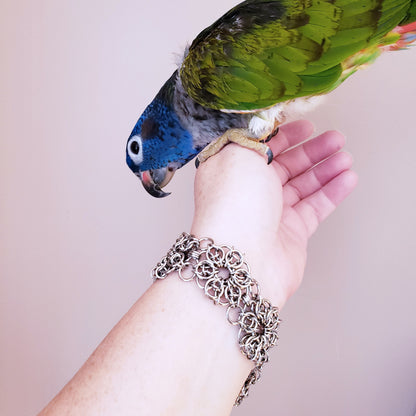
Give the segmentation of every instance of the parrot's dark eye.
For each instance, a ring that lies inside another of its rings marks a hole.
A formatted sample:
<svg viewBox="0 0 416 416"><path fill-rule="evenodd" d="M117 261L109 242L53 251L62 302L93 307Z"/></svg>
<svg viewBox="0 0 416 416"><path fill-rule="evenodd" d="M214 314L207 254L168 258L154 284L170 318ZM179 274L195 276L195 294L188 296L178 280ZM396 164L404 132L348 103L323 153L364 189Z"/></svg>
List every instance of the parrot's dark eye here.
<svg viewBox="0 0 416 416"><path fill-rule="evenodd" d="M134 141L131 142L130 147L131 152L136 155L138 154L140 150L140 146L138 142L134 140Z"/></svg>
<svg viewBox="0 0 416 416"><path fill-rule="evenodd" d="M142 163L143 159L143 147L141 137L137 135L134 136L130 138L126 148L128 155L133 163L136 165L140 165Z"/></svg>

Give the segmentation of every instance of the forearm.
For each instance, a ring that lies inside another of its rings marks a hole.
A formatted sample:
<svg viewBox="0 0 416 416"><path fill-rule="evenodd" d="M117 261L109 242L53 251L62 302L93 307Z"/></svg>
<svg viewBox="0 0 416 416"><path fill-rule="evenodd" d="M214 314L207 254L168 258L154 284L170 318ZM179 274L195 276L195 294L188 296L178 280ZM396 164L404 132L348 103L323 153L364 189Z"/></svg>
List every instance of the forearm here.
<svg viewBox="0 0 416 416"><path fill-rule="evenodd" d="M151 415L226 415L230 413L234 401L253 364L240 353L237 342L237 330L226 321L224 308L213 304L193 282L183 282L173 272L167 279L156 283L143 295L103 341L77 374L40 415L88 415Z"/></svg>

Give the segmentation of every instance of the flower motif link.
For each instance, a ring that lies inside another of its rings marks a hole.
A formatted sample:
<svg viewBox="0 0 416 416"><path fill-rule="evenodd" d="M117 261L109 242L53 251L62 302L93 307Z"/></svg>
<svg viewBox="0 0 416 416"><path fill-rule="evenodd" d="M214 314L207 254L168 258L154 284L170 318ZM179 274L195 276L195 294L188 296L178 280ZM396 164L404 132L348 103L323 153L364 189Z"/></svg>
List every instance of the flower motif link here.
<svg viewBox="0 0 416 416"><path fill-rule="evenodd" d="M215 277L206 281L205 287L204 288L205 294L217 304L219 303L222 304L224 303L221 300L223 296L224 292L224 287L223 280L216 277Z"/></svg>
<svg viewBox="0 0 416 416"><path fill-rule="evenodd" d="M195 275L198 279L205 280L209 279L217 275L217 270L215 266L211 261L207 260L203 260L196 264L194 271Z"/></svg>
<svg viewBox="0 0 416 416"><path fill-rule="evenodd" d="M242 288L248 288L250 285L252 278L251 280L250 274L248 270L239 268L240 269L234 270L232 274L235 284Z"/></svg>
<svg viewBox="0 0 416 416"><path fill-rule="evenodd" d="M234 249L228 251L225 257L226 265L226 266L231 268L236 269L240 268L243 264L244 262L242 253Z"/></svg>
<svg viewBox="0 0 416 416"><path fill-rule="evenodd" d="M224 295L227 300L229 305L233 307L237 307L241 304L242 300L242 296L243 290L240 286L234 283L231 283L226 285ZM233 282L230 278L228 281Z"/></svg>
<svg viewBox="0 0 416 416"><path fill-rule="evenodd" d="M225 252L223 248L219 246L213 245L212 245L207 249L206 254L207 258L217 267L224 267L225 263Z"/></svg>

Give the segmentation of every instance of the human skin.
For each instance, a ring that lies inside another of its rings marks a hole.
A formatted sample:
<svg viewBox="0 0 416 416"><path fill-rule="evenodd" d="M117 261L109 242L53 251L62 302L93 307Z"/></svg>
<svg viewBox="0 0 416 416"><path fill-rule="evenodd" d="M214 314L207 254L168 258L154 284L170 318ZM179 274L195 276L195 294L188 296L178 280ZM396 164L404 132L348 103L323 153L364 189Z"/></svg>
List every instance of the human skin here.
<svg viewBox="0 0 416 416"><path fill-rule="evenodd" d="M224 308L211 303L194 283L180 281L176 273L172 273L169 277L152 285L113 329L74 377L39 415L66 415L228 415L241 386L253 365L239 352L236 329L226 321ZM201 165L197 171L195 183L195 213L191 232L199 237L212 237L217 244L232 245L244 253L252 271L252 275L259 283L262 294L280 308L301 283L305 267L307 242L318 226L355 187L358 178L351 170L352 160L350 155L338 151L344 146L344 138L339 132L328 132L301 145L314 131L310 122L300 121L282 127L277 136L269 143L276 157L269 166L259 154L236 145L230 145Z"/></svg>
<svg viewBox="0 0 416 416"><path fill-rule="evenodd" d="M345 137L337 131L330 131L301 144L312 135L314 126L306 121L298 121L281 127L279 133L269 144L275 156L273 162L268 167L260 155L236 145L229 145L212 160L200 166L195 185L195 214L191 232L197 236L209 236L219 243L230 244L244 252L255 277L260 283L263 295L281 308L289 296L299 287L305 269L307 242L318 226L355 187L357 180L355 172L351 171L352 158L347 152L338 152L345 144Z"/></svg>

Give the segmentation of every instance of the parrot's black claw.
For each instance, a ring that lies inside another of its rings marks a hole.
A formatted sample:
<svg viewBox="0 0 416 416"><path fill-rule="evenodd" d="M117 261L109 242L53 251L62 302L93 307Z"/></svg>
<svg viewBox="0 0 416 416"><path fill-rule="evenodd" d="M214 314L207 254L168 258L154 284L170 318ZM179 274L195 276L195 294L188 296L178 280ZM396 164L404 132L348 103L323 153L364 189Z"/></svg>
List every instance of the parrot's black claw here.
<svg viewBox="0 0 416 416"><path fill-rule="evenodd" d="M273 137L273 133L269 134L262 142L264 143L268 143L272 138Z"/></svg>
<svg viewBox="0 0 416 416"><path fill-rule="evenodd" d="M280 128L278 127L280 126L276 127L277 128L273 131L272 135L274 136L278 134Z"/></svg>
<svg viewBox="0 0 416 416"><path fill-rule="evenodd" d="M200 165L200 161L198 157L195 159L195 166L198 170L198 168Z"/></svg>
<svg viewBox="0 0 416 416"><path fill-rule="evenodd" d="M273 137L277 135L279 131L279 127L277 127L266 139L265 141L266 143L270 141Z"/></svg>
<svg viewBox="0 0 416 416"><path fill-rule="evenodd" d="M277 127L273 132L268 135L265 139L260 141L262 143L268 143L273 137L277 135L279 131L279 127Z"/></svg>
<svg viewBox="0 0 416 416"><path fill-rule="evenodd" d="M266 154L268 159L267 163L269 166L273 160L274 156L272 150L268 147Z"/></svg>

